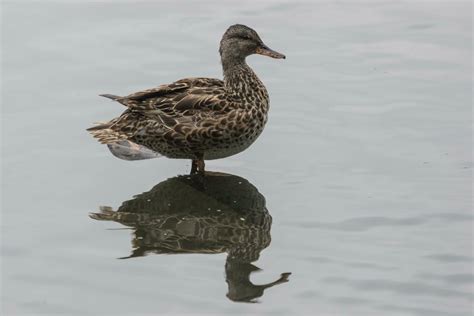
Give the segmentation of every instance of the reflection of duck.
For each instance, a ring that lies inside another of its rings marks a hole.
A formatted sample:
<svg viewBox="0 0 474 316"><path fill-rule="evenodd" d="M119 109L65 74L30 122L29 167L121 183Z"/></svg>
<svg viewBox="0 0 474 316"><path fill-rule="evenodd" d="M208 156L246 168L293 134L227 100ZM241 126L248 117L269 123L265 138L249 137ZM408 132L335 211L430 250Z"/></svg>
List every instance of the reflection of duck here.
<svg viewBox="0 0 474 316"><path fill-rule="evenodd" d="M90 214L92 219L114 221L134 228L133 251L127 258L143 256L149 253L165 254L190 253L228 253L226 264L226 281L229 287L228 298L234 301L250 302L254 299L261 296L266 288L288 281L289 273L285 273L276 281L263 285L253 285L249 279L252 272L260 269L251 264L259 258L260 252L270 244L271 240L270 232L272 219L265 205L265 199L251 183L241 177L220 173L207 173L204 179L197 176L180 176L172 178L158 184L149 191L136 196L134 199L124 202L116 212L109 207L101 207L101 212Z"/></svg>

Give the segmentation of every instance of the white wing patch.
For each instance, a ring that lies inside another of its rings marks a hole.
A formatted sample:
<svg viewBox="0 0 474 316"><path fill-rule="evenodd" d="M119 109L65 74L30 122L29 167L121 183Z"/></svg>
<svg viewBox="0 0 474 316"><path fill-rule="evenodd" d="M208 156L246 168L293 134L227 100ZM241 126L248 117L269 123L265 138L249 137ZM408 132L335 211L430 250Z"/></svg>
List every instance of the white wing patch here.
<svg viewBox="0 0 474 316"><path fill-rule="evenodd" d="M128 140L124 140L107 145L112 154L116 157L121 159L130 161L137 160L151 159L161 157L159 153L155 152L144 146L135 143Z"/></svg>

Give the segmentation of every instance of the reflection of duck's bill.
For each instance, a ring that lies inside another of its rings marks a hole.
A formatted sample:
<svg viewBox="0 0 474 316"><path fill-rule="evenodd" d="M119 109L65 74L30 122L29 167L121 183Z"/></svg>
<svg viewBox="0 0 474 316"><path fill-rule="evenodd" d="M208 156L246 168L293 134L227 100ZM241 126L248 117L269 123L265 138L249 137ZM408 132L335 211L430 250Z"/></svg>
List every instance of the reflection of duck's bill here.
<svg viewBox="0 0 474 316"><path fill-rule="evenodd" d="M251 283L250 278L250 274L241 275L245 278L240 278L233 280L227 278L227 282L229 285L229 291L226 296L231 300L236 302L251 303L258 303L257 298L263 295L265 290L279 284L285 283L289 282L289 277L292 273L288 272L280 274L280 278L272 282L266 284L258 285ZM228 274L233 273L227 270ZM237 273L241 273L241 271L237 271Z"/></svg>
<svg viewBox="0 0 474 316"><path fill-rule="evenodd" d="M291 272L286 272L281 274L279 279L275 281L265 285L265 288L268 288L278 284L289 282L289 277L291 274Z"/></svg>

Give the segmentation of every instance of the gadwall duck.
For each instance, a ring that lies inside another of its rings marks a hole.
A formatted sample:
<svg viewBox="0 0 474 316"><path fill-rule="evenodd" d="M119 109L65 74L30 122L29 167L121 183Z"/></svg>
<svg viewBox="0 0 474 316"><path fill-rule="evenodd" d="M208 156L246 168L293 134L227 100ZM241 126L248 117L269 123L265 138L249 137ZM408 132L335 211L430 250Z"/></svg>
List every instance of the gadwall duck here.
<svg viewBox="0 0 474 316"><path fill-rule="evenodd" d="M241 152L252 144L262 132L266 123L269 106L269 97L265 86L245 61L246 57L253 54L258 54L284 60L284 55L272 50L264 44L256 31L244 25L237 24L229 27L222 37L219 50L223 69L224 79L202 78L185 78L169 84L131 94L123 97L107 94L101 95L120 103L127 108L120 116L105 123L100 123L87 130L102 143L107 144L111 152L119 158L129 160L147 159L162 156L179 159L192 159L191 173L204 173L204 160L221 159Z"/></svg>

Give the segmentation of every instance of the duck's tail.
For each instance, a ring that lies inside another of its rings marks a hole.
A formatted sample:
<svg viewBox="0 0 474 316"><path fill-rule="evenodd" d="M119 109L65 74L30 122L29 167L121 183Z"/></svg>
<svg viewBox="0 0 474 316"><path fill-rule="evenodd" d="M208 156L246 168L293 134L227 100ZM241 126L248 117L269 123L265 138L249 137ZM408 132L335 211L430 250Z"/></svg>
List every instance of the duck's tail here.
<svg viewBox="0 0 474 316"><path fill-rule="evenodd" d="M102 95L98 95L115 101L116 101L122 98L121 96L118 96L110 94L100 94Z"/></svg>
<svg viewBox="0 0 474 316"><path fill-rule="evenodd" d="M96 125L91 127L86 130L102 144L110 144L115 143L122 140L127 139L127 135L120 133L116 131L111 128L114 123L113 121L103 123L96 123Z"/></svg>
<svg viewBox="0 0 474 316"><path fill-rule="evenodd" d="M129 106L127 102L128 99L125 97L109 94L101 94L98 96L101 96L110 99L119 103L123 105L128 107Z"/></svg>

